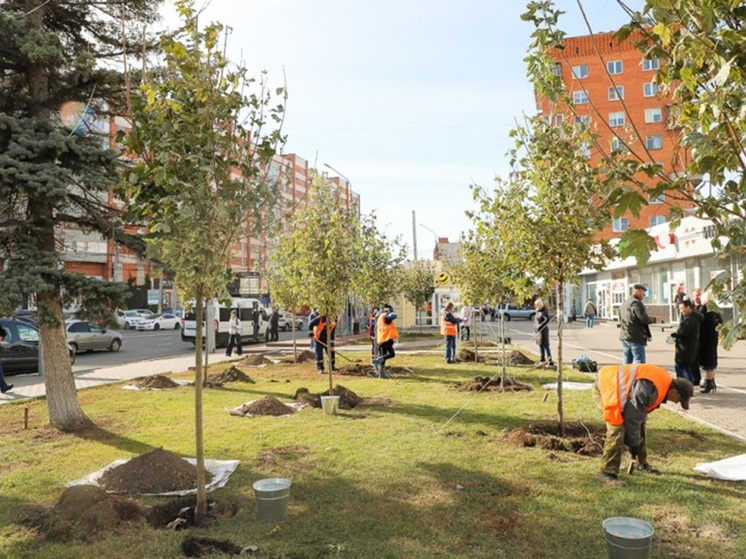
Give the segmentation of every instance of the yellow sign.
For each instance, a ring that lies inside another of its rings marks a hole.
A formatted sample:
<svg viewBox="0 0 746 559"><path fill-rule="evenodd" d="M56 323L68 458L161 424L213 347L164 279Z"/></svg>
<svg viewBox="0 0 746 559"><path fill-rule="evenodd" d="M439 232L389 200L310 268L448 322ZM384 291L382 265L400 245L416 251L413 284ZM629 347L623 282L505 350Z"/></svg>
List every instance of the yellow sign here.
<svg viewBox="0 0 746 559"><path fill-rule="evenodd" d="M437 279L438 279L438 283L441 285L445 285L449 283L450 283L450 275L444 272L439 275Z"/></svg>

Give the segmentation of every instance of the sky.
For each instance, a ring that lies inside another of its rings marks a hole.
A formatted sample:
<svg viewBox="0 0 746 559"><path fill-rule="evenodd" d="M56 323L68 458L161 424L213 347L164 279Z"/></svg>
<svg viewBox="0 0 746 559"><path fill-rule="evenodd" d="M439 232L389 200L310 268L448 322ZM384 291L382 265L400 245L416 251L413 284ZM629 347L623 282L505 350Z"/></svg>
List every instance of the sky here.
<svg viewBox="0 0 746 559"><path fill-rule="evenodd" d="M535 114L536 106L523 61L533 27L519 18L525 10L525 0L196 0L196 8L204 8L199 22L221 22L229 27L228 56L235 61L244 60L254 75L266 69L272 86L287 85L289 95L283 132L288 138L283 153L295 153L320 170L348 178L354 191L360 194L363 214L376 212L380 229L391 239L400 236L412 257L415 240L419 257L431 258L437 235L454 242L471 227L465 212L474 208L470 184L490 189L496 175L504 176L509 166L505 155L512 145L508 134L524 114ZM583 7L593 32L611 31L627 21L616 0L584 0ZM558 24L570 36L589 34L576 0L555 0L555 6L566 12ZM628 7L641 10L644 0L627 0ZM166 8L166 22L177 21Z"/></svg>

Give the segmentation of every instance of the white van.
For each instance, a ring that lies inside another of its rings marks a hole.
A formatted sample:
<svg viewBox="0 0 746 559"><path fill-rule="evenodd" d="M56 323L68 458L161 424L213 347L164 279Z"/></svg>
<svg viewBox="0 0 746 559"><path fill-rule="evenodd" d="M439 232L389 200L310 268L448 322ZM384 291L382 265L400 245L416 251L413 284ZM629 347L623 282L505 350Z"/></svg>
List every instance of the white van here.
<svg viewBox="0 0 746 559"><path fill-rule="evenodd" d="M241 325L241 344L257 341L269 341L269 314L258 299L246 298L233 298L229 306L214 301L214 323L216 347L227 347L229 337L228 330L228 322L232 310L237 310ZM185 342L196 344L196 312L188 312L182 319L181 339ZM254 337L254 318L256 314L258 319L257 338ZM204 312L206 317L206 308ZM205 332L203 328L203 337Z"/></svg>

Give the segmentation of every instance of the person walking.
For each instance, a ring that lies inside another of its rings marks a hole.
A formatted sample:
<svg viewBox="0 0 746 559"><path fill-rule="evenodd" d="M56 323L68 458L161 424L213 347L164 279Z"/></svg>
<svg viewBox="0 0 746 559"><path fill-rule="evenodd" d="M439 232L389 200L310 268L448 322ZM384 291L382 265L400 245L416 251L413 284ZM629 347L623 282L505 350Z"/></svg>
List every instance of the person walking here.
<svg viewBox="0 0 746 559"><path fill-rule="evenodd" d="M534 307L536 311L534 317L534 330L537 335L537 340L540 350L540 363L546 363L550 366L554 366L551 354L549 335L549 315L548 310L541 298L537 298L534 303Z"/></svg>
<svg viewBox="0 0 746 559"><path fill-rule="evenodd" d="M648 414L667 402L679 403L684 410L689 410L689 402L693 394L693 385L686 378L672 378L667 370L660 366L644 364L609 365L601 368L592 390L595 401L603 413L604 420L607 428L599 479L612 486L623 486L627 484L618 478L624 445L628 447L637 470L644 473L660 474L659 470L649 465L647 458L647 448L646 425Z"/></svg>
<svg viewBox="0 0 746 559"><path fill-rule="evenodd" d="M623 363L644 363L646 359L645 351L648 342L652 337L649 326L652 322L646 311L645 305L642 300L646 293L647 289L643 284L633 284L633 294L623 303L620 309L620 323L621 327L620 338L623 350Z"/></svg>
<svg viewBox="0 0 746 559"><path fill-rule="evenodd" d="M378 316L379 311L378 307L373 306L371 311L368 315L365 326L368 331L368 336L370 340L371 346L371 351L372 359L375 359L378 355L378 351L376 339L376 323Z"/></svg>
<svg viewBox="0 0 746 559"><path fill-rule="evenodd" d="M241 323L236 310L232 310L228 322L228 332L229 336L228 343L226 350L226 355L231 356L235 346L237 355L242 356L242 348L240 335L241 333Z"/></svg>
<svg viewBox="0 0 746 559"><path fill-rule="evenodd" d="M460 337L461 341L470 341L470 332L473 319L473 310L471 306L467 303L462 307L461 312L461 317L462 321L460 325Z"/></svg>
<svg viewBox="0 0 746 559"><path fill-rule="evenodd" d="M449 301L442 312L440 319L440 329L441 333L445 338L445 359L447 364L451 364L456 363L456 339L458 332L458 326L461 322L461 319L456 317L453 312L454 308L454 303Z"/></svg>
<svg viewBox="0 0 746 559"><path fill-rule="evenodd" d="M699 384L698 346L700 333L700 324L703 318L700 312L693 309L692 299L686 298L679 304L679 310L681 314L681 319L677 331L670 335L675 342L675 368L677 377L686 378L695 385Z"/></svg>
<svg viewBox="0 0 746 559"><path fill-rule="evenodd" d="M2 367L2 363L0 362L0 393L6 393L12 390L15 384L8 384L5 379L4 372ZM7 336L7 332L0 324L0 343L5 344Z"/></svg>
<svg viewBox="0 0 746 559"><path fill-rule="evenodd" d="M312 323L315 319L319 317L319 313L317 309L313 309L309 312L308 319L308 327L310 342L310 350L315 352L315 348L316 346L314 332Z"/></svg>
<svg viewBox="0 0 746 559"><path fill-rule="evenodd" d="M378 346L379 357L373 359L374 366L378 374L378 378L385 379L391 378L386 371L386 362L395 357L394 345L398 335L397 329L393 321L398 317L390 305L383 305L381 311L378 315L375 328L376 334L376 342Z"/></svg>
<svg viewBox="0 0 746 559"><path fill-rule="evenodd" d="M723 321L721 314L717 311L713 301L713 297L711 291L707 291L702 294L700 311L703 317L700 327L699 356L699 367L705 371L705 384L701 393L715 392L717 388L715 380L715 376L718 363L718 347L719 339L718 327Z"/></svg>
<svg viewBox="0 0 746 559"><path fill-rule="evenodd" d="M597 309L595 304L589 299L586 303L584 309L584 315L586 319L586 324L587 328L593 328L596 315L597 315Z"/></svg>
<svg viewBox="0 0 746 559"><path fill-rule="evenodd" d="M277 307L273 307L269 322L270 322L270 341L278 341L279 337L279 321L280 317L279 312Z"/></svg>
<svg viewBox="0 0 746 559"><path fill-rule="evenodd" d="M334 345L336 325L336 321L332 321L328 323L325 315L318 315L309 322L309 328L313 333L316 368L319 373L324 373L324 353L326 352L330 359L331 371L335 371L335 356Z"/></svg>

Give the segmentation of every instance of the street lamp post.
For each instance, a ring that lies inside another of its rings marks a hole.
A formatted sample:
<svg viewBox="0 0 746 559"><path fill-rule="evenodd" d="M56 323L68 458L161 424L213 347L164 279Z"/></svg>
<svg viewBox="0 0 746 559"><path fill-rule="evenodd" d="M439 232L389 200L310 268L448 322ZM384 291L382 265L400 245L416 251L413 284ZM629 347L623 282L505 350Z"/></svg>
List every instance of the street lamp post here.
<svg viewBox="0 0 746 559"><path fill-rule="evenodd" d="M324 166L335 172L338 175L346 181L346 206L348 213L350 209L350 188L351 182L346 176L336 169L330 165L324 162Z"/></svg>

